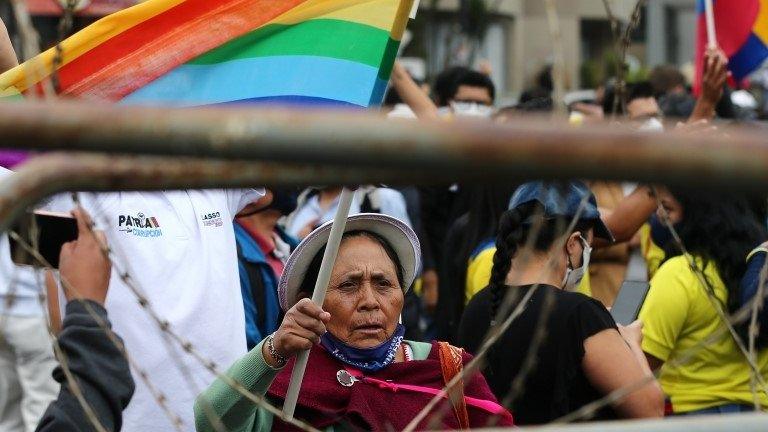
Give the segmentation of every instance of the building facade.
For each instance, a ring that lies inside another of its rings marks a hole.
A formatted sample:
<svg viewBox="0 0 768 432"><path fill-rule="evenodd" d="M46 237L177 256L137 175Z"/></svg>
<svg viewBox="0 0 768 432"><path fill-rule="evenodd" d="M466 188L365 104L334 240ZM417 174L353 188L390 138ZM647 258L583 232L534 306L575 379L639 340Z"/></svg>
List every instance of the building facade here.
<svg viewBox="0 0 768 432"><path fill-rule="evenodd" d="M468 61L476 66L482 58L492 65L494 83L500 88L500 95L511 101L525 89L533 85L537 75L543 68L552 63L553 43L544 0L485 0L489 10L485 37L470 57L457 55L451 50L461 52L461 45L451 44L451 36L458 32L457 23L460 19L462 0L421 0L419 15L412 27L424 45L406 52L426 59L426 70L431 77L450 64ZM564 56L567 88L574 89L594 85L611 73L605 70L608 63L615 62L614 37L603 0L556 0L558 24ZM633 64L651 66L668 63L682 65L692 60L695 41L695 0L652 0L642 9L641 20L633 35L628 53ZM624 27L629 21L637 0L608 0L614 15Z"/></svg>
<svg viewBox="0 0 768 432"><path fill-rule="evenodd" d="M648 65L653 66L664 64L674 64L680 66L692 61L695 51L696 34L695 30L697 21L696 0L656 0L648 2L647 10L647 44L648 48L647 55Z"/></svg>

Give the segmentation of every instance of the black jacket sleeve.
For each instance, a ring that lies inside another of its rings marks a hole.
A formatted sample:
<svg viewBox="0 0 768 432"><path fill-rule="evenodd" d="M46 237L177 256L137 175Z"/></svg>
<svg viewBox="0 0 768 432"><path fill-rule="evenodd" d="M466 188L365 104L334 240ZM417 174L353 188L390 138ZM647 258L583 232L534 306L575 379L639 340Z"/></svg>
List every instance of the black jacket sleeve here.
<svg viewBox="0 0 768 432"><path fill-rule="evenodd" d="M109 431L119 431L122 425L122 411L128 404L133 394L135 386L127 361L121 352L89 313L85 302L72 301L67 304L63 328L58 340L61 349L85 399L104 428ZM54 379L62 385L57 399L49 405L36 430L49 432L89 431L95 430L73 392L60 365L53 372ZM106 310L98 303L87 301L89 307L109 325Z"/></svg>

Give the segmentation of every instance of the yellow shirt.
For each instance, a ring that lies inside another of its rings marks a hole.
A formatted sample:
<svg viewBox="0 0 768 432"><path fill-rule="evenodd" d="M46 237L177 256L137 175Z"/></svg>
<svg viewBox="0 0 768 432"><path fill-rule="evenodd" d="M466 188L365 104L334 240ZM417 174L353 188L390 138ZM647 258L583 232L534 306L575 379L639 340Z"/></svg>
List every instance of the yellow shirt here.
<svg viewBox="0 0 768 432"><path fill-rule="evenodd" d="M495 246L491 246L482 250L469 260L465 285L465 305L471 300L471 298L488 285L490 280L491 272L493 265L493 257L496 251ZM589 281L589 273L585 272L584 276L577 290L576 291L591 297L591 291Z"/></svg>
<svg viewBox="0 0 768 432"><path fill-rule="evenodd" d="M657 245L653 241L651 235L651 230L650 225L647 223L641 227L640 232L641 251L647 265L649 279L652 279L654 275L659 268L665 257L665 252Z"/></svg>
<svg viewBox="0 0 768 432"><path fill-rule="evenodd" d="M722 323L697 276L690 268L685 257L679 256L670 259L659 268L651 282L651 287L639 317L644 322L642 348L647 353L665 362L659 380L664 391L671 400L674 412L687 412L730 403L753 405L753 397L750 387L750 371L746 361L727 331L716 341L703 349L692 348L718 330ZM725 304L727 297L727 290L715 267L713 263L706 268L704 273L712 286L717 298ZM768 350L762 350L758 355L758 365L764 377L768 377ZM668 362L692 352L692 357L681 366L673 367ZM768 407L768 396L758 391L762 407Z"/></svg>

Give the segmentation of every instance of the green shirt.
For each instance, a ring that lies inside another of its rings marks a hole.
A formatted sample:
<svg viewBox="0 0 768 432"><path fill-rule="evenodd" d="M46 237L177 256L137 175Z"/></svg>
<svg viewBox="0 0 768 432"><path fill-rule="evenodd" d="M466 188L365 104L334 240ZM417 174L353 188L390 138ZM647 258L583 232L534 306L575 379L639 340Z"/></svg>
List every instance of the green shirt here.
<svg viewBox="0 0 768 432"><path fill-rule="evenodd" d="M197 399L194 407L196 430L200 432L217 431L210 419L220 419L225 429L232 432L268 431L272 429L273 414L256 405L227 384L221 378L217 378ZM254 394L264 396L280 370L272 368L267 364L262 352L263 340L251 351L232 365L225 375L231 379L237 382ZM406 341L413 351L414 360L426 360L431 350L431 344L419 342ZM332 426L325 430L331 432L336 429Z"/></svg>

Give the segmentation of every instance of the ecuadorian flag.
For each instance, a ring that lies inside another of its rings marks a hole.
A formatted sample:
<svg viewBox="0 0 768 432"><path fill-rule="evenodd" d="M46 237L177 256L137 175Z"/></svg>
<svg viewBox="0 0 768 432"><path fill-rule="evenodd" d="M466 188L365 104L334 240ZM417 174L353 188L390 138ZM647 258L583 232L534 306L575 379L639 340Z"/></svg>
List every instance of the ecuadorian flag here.
<svg viewBox="0 0 768 432"><path fill-rule="evenodd" d="M132 104L178 106L196 106L238 103L323 104L364 107L380 104L414 0L149 0L100 20L62 42L63 60L58 69L59 89L62 96ZM39 90L44 80L49 80L56 53L51 49L0 76L0 95L11 96Z"/></svg>
<svg viewBox="0 0 768 432"><path fill-rule="evenodd" d="M729 68L734 78L737 82L742 80L759 67L768 56L768 0L714 0L713 5L716 33L718 44L729 58ZM698 0L697 6L698 18L698 26L696 62L697 68L697 82L700 82L700 73L703 69L703 56L707 43L705 12L705 0Z"/></svg>

